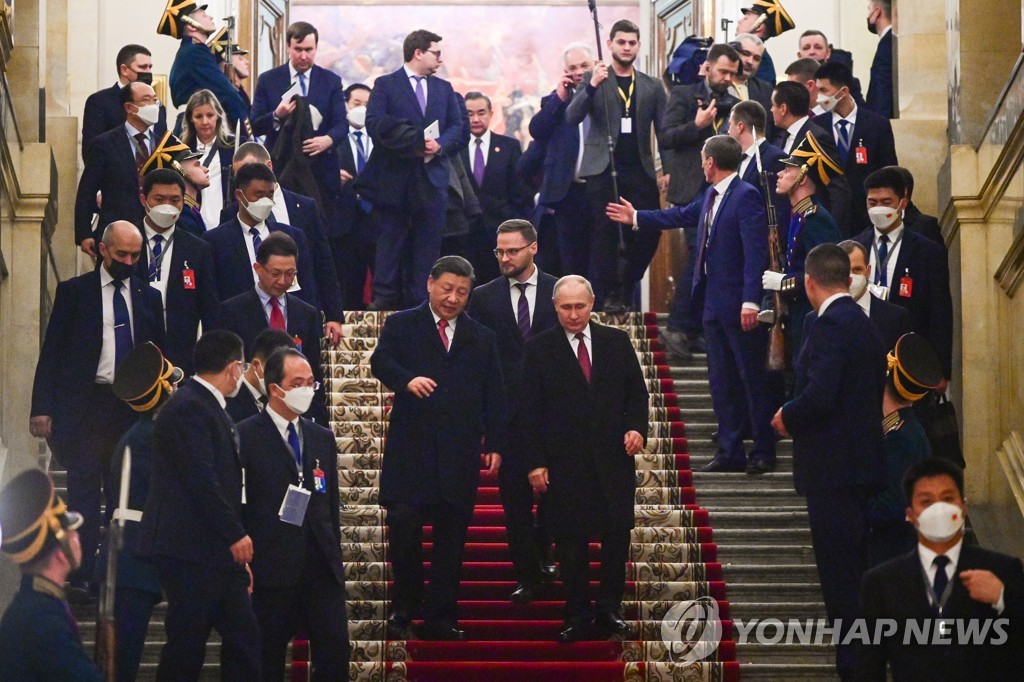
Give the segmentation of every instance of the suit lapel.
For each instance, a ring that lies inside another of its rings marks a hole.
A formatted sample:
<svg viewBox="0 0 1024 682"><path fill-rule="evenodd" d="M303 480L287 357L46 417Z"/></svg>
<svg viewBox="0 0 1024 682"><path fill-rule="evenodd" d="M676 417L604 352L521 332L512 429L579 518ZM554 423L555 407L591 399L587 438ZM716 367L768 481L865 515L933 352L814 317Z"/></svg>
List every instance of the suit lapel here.
<svg viewBox="0 0 1024 682"><path fill-rule="evenodd" d="M501 297L504 310L502 317L510 327L518 336L519 332L517 315L513 310L513 302L512 287L508 286L508 278L503 278L505 285ZM518 297L518 289L516 289L516 296ZM534 317L536 321L536 310ZM519 302L517 297L516 303Z"/></svg>
<svg viewBox="0 0 1024 682"><path fill-rule="evenodd" d="M589 390L591 383L588 383L580 365L578 355L574 352L570 341L563 328L560 327L559 339L556 343L561 362L565 363L568 367L568 371L575 379L579 383L584 387ZM593 325L591 331L593 346ZM593 371L593 361L592 363L592 373Z"/></svg>
<svg viewBox="0 0 1024 682"><path fill-rule="evenodd" d="M420 322L422 333L430 335L431 341L431 345L439 352L443 354L448 354L440 338L439 328L433 319L433 314L427 301L420 306L419 313Z"/></svg>
<svg viewBox="0 0 1024 682"><path fill-rule="evenodd" d="M723 194L712 222L711 233L711 241L715 240L718 232L717 227L722 215L726 209L729 200L737 182L741 181L737 175L732 181Z"/></svg>
<svg viewBox="0 0 1024 682"><path fill-rule="evenodd" d="M123 125L118 128L119 133L118 138L118 147L123 162L133 169L136 168L134 148ZM153 144L147 139L147 146L152 148Z"/></svg>
<svg viewBox="0 0 1024 682"><path fill-rule="evenodd" d="M131 292L132 306L133 345L140 343L141 325L141 320L145 313L145 307L142 286L149 286L148 282L143 282L137 277L131 277L129 280L129 287Z"/></svg>
<svg viewBox="0 0 1024 682"><path fill-rule="evenodd" d="M292 479L297 475L297 464L290 447L285 441L269 413L269 407L258 416L264 440L274 452L274 457L285 469ZM300 450L301 448L301 435L300 437Z"/></svg>
<svg viewBox="0 0 1024 682"><path fill-rule="evenodd" d="M425 117L420 108L418 100L412 82L406 73L404 68L400 68L394 75L399 90L411 105L412 110L415 111L415 115L422 121ZM433 93L433 88L429 77L425 83L428 89L427 110L429 113L431 96Z"/></svg>

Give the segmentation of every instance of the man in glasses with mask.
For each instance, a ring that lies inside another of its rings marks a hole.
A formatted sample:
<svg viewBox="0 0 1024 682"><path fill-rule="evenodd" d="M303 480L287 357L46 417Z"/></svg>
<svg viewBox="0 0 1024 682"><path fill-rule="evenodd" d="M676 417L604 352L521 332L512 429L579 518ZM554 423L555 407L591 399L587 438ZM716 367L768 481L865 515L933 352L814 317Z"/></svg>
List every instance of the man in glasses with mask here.
<svg viewBox="0 0 1024 682"><path fill-rule="evenodd" d="M267 328L257 335L251 345L251 360L245 375L245 381L242 388L235 397L227 399L227 411L236 424L265 410L268 403L265 371L268 358L277 351L284 348L297 349L294 339L285 331Z"/></svg>

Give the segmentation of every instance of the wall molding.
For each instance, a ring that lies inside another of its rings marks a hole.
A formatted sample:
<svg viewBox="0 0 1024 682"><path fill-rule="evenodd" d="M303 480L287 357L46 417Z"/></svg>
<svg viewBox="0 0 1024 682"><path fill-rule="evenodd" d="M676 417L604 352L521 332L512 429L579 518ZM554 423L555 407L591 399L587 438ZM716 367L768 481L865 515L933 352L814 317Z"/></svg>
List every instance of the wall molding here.
<svg viewBox="0 0 1024 682"><path fill-rule="evenodd" d="M994 275L999 285L1010 298L1014 297L1017 291L1024 282L1024 229L1020 229L1011 247Z"/></svg>
<svg viewBox="0 0 1024 682"><path fill-rule="evenodd" d="M1001 464L1018 506L1022 514L1024 514L1024 434L1018 431L1012 431L1001 447L996 452L998 460Z"/></svg>

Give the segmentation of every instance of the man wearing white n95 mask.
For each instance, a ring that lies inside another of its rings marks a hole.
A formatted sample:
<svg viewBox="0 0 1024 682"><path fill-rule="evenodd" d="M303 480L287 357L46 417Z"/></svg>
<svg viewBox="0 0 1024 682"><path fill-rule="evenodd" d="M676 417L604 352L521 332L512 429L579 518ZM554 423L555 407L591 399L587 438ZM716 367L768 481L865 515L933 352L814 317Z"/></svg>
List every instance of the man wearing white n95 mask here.
<svg viewBox="0 0 1024 682"><path fill-rule="evenodd" d="M871 276L868 251L864 246L854 240L846 240L838 244L849 256L851 268L850 274L851 278L850 293L881 334L887 351L895 347L896 341L903 335L912 331L909 314L904 308L879 298L867 290Z"/></svg>

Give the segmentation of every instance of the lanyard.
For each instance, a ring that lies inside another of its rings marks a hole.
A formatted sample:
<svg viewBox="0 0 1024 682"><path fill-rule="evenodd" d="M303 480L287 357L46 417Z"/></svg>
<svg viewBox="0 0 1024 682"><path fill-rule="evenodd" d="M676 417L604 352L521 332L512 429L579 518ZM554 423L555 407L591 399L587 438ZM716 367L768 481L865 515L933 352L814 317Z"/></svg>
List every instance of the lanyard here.
<svg viewBox="0 0 1024 682"><path fill-rule="evenodd" d="M631 74L631 80L628 94L623 91L621 87L617 87L618 93L625 105L624 117L629 117L629 112L635 87L635 69Z"/></svg>
<svg viewBox="0 0 1024 682"><path fill-rule="evenodd" d="M878 239L873 237L872 244L872 249L875 256L876 263L875 280L877 282L879 277L879 273L884 272L886 284L890 284L887 271L888 267L888 263L903 237L906 227L904 231L890 244L885 259L879 259Z"/></svg>
<svg viewBox="0 0 1024 682"><path fill-rule="evenodd" d="M201 163L202 166L209 168L211 162L213 157L218 151L218 146L215 140L210 146L207 154Z"/></svg>
<svg viewBox="0 0 1024 682"><path fill-rule="evenodd" d="M937 609L940 617L941 618L945 606L951 594L956 577L955 566L953 578L949 579L941 596L937 595L934 590L934 583L930 580L926 568L919 562L922 573L923 579L925 583L928 595L932 598L933 604ZM947 567L936 567L936 571L940 570L945 571Z"/></svg>
<svg viewBox="0 0 1024 682"><path fill-rule="evenodd" d="M162 267L164 258L172 244L174 237L174 233L169 237L164 237L162 249L160 255L156 257L155 262L156 271L162 273L159 281L164 279ZM152 264L154 260L151 242L152 238L148 238L145 240L150 262Z"/></svg>

